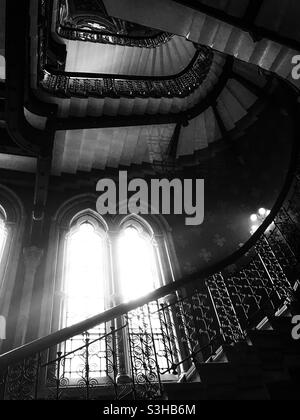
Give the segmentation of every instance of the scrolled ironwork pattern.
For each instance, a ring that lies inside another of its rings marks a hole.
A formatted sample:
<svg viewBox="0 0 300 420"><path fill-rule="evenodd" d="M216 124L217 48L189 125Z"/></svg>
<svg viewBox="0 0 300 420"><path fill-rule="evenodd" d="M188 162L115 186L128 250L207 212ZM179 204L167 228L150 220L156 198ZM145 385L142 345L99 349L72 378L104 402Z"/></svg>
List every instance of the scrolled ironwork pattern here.
<svg viewBox="0 0 300 420"><path fill-rule="evenodd" d="M217 338L220 338L216 315L210 301L208 291L197 291L192 296L179 300L176 304L177 320L179 324L179 328L185 336L185 340L193 357L193 363L202 363L209 359L214 352L218 348ZM201 351L202 347L206 350Z"/></svg>
<svg viewBox="0 0 300 420"><path fill-rule="evenodd" d="M48 21L51 5L49 1L43 0L39 6L39 48L38 81L40 88L46 92L57 97L66 98L74 97L83 98L91 97L96 98L166 98L184 98L190 95L197 90L206 79L210 71L213 62L214 54L212 50L204 46L198 46L194 59L186 70L177 75L168 77L149 77L139 78L108 75L95 75L95 77L73 76L64 72L65 62L63 51L55 61L53 52L49 53L51 49L51 43L49 39L51 35L50 25ZM61 45L58 44L56 49L61 50Z"/></svg>
<svg viewBox="0 0 300 420"><path fill-rule="evenodd" d="M267 234L268 241L281 267L287 276L290 276L291 272L298 262L295 254L293 249L287 241L276 222L273 229Z"/></svg>
<svg viewBox="0 0 300 420"><path fill-rule="evenodd" d="M96 78L73 77L63 73L54 73L43 69L40 85L44 90L53 95L67 98L72 97L87 98L85 97L106 98L122 98L120 97L133 98L137 97L142 98L184 98L192 94L195 90L199 88L206 78L210 70L213 59L213 52L204 46L197 54L198 57L192 66L187 72L168 79L157 79L153 78L145 79L122 79L122 77L115 78L107 76Z"/></svg>
<svg viewBox="0 0 300 420"><path fill-rule="evenodd" d="M173 35L115 18L109 16L106 11L103 3L99 0L92 2L91 0L85 1L75 2L71 0L60 0L58 8L56 30L59 36L66 39L88 42L100 43L142 48L156 48L170 40Z"/></svg>
<svg viewBox="0 0 300 420"><path fill-rule="evenodd" d="M245 340L245 335L243 331L231 300L223 275L219 273L207 279L207 286L209 290L218 315L218 319L220 324L220 328L225 342L228 344L233 344Z"/></svg>
<svg viewBox="0 0 300 420"><path fill-rule="evenodd" d="M6 383L7 373L8 373L6 369L0 371L0 400L4 400L5 399L5 395Z"/></svg>
<svg viewBox="0 0 300 420"><path fill-rule="evenodd" d="M284 208L280 211L275 221L275 226L279 231L284 239L286 244L296 257L300 254L300 233L299 226L297 222L299 215L293 207L289 207L288 210ZM291 217L291 213L293 214L293 218Z"/></svg>
<svg viewBox="0 0 300 420"><path fill-rule="evenodd" d="M16 364L9 366L5 380L5 393L4 400L32 400L36 399L37 395L37 384L39 364L39 355L36 355L20 362Z"/></svg>
<svg viewBox="0 0 300 420"><path fill-rule="evenodd" d="M264 265L266 271L273 286L282 302L289 302L292 298L292 290L291 285L286 276L273 251L267 238L267 236L263 236L257 244L256 249L260 259Z"/></svg>
<svg viewBox="0 0 300 420"><path fill-rule="evenodd" d="M300 168L298 168L293 187L291 193L290 198L277 215L272 225L270 230L266 233L266 237L271 248L276 257L277 260L285 274L292 281L292 287L297 275L297 271L299 268L300 242L300 232L299 228L300 214Z"/></svg>
<svg viewBox="0 0 300 420"><path fill-rule="evenodd" d="M277 216L273 223L256 244L248 257L249 261L244 267L233 274L228 274L228 270L208 278L202 285L198 283L188 288L180 289L158 301L153 301L117 319L113 319L108 323L97 327L32 357L12 364L0 374L0 400L70 399L96 400L105 398L112 400L131 399L154 400L164 398L164 381L176 381L193 367L201 373L201 364L210 362L222 345L232 345L247 340L247 332L250 325L256 326L266 315L274 316L283 306L290 303L293 298L290 266L295 267L299 266L299 252L297 255L297 242L290 241L291 232L298 228L295 217L290 213L291 208L288 204ZM299 194L299 188L294 193Z"/></svg>
<svg viewBox="0 0 300 420"><path fill-rule="evenodd" d="M140 308L128 314L128 334L130 353L132 378L133 378L135 398L139 400L154 400L162 397L163 392L160 375L158 346L160 331L157 333L157 326L152 324L156 321L152 318L153 306L155 303Z"/></svg>
<svg viewBox="0 0 300 420"><path fill-rule="evenodd" d="M165 362L162 366L160 363L160 373L163 374L167 372L177 376L179 373L178 367L180 366L180 352L181 354L180 345L182 342L179 344L180 340L184 336L179 336L179 323L176 322L176 313L174 310L174 306L168 302L164 302L159 305L159 309L157 311L161 329L161 341L163 348L162 356L164 357Z"/></svg>
<svg viewBox="0 0 300 420"><path fill-rule="evenodd" d="M173 38L173 34L163 33L158 35L152 38L133 38L125 36L120 36L108 34L104 34L86 30L67 27L62 26L58 25L57 32L59 36L65 39L76 41L99 43L104 44L126 46L124 47L151 48L156 48L168 42Z"/></svg>
<svg viewBox="0 0 300 420"><path fill-rule="evenodd" d="M63 344L64 352L58 352L58 358L43 365L47 370L47 384L48 394L47 399L53 399L57 400L66 399L67 395L76 399L93 400L98 400L103 392L109 398L121 399L127 394L128 390L127 384L118 384L118 368L119 368L117 351L118 347L118 332L111 326L111 332L106 335L103 329L99 333L99 337L95 338L95 331L84 333L83 338L75 337L75 343L77 340L77 345L82 344L78 349L73 350L73 344L71 340Z"/></svg>
<svg viewBox="0 0 300 420"><path fill-rule="evenodd" d="M245 329L252 318L254 316L263 308L267 306L269 310L276 312L275 308L278 308L280 304L280 300L265 268L258 254L256 254L248 266L236 274L226 279L226 284L229 292L238 317L243 329Z"/></svg>

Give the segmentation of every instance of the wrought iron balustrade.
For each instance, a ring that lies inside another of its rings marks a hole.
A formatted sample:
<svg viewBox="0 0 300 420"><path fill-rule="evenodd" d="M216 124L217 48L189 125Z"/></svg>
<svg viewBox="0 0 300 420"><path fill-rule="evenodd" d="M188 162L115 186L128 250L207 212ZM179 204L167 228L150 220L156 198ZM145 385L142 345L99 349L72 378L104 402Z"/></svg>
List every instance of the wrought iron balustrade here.
<svg viewBox="0 0 300 420"><path fill-rule="evenodd" d="M222 273L218 273L206 280L200 287L195 285L191 288L180 289L164 298L150 302L136 309L112 319L106 323L84 332L8 367L2 372L1 387L1 398L11 400L36 399L131 399L152 400L164 398L164 383L177 380L192 368L201 373L201 365L208 362L224 344L231 345L247 340L247 326L252 317L259 311L261 316L271 311L275 312L291 299L291 288L287 278L278 262L272 260L272 274L266 258L275 258L265 237L256 248L256 253L248 266L231 277L225 277Z"/></svg>
<svg viewBox="0 0 300 420"><path fill-rule="evenodd" d="M202 292L197 291L191 296L180 299L177 293L161 300L152 302L126 314L119 318L122 325L116 329L117 319L103 325L41 352L20 362L7 367L2 375L2 397L9 400L44 399L99 399L103 398L114 399L158 399L163 397L164 382L179 380L180 375L194 363L206 361L225 341L219 325L210 296L207 290Z"/></svg>
<svg viewBox="0 0 300 420"><path fill-rule="evenodd" d="M292 282L295 282L299 276L300 236L300 169L298 166L290 196L285 205L281 208L274 221L270 229L267 231L265 236L277 260L285 274L290 278Z"/></svg>
<svg viewBox="0 0 300 420"><path fill-rule="evenodd" d="M129 47L146 48L156 48L168 42L173 38L173 34L163 33L158 35L154 37L148 38L134 38L126 36L120 36L113 34L104 34L94 31L75 28L65 26L58 24L57 27L57 34L61 37L65 39L76 41L89 42L105 44L117 45Z"/></svg>
<svg viewBox="0 0 300 420"><path fill-rule="evenodd" d="M250 327L255 327L267 315L273 315L293 301L293 286L299 278L299 266L298 207L292 204L299 203L299 184L297 175L292 195L248 255L249 262L240 269L215 273L209 277L180 287L175 283L136 302L122 305L96 317L4 355L0 356L0 400L41 399L130 399L153 400L163 398L165 382L176 381L192 370L201 374L202 365L210 362L223 345L233 345L247 340L247 332Z"/></svg>
<svg viewBox="0 0 300 420"><path fill-rule="evenodd" d="M69 75L63 72L51 72L42 67L41 72L40 86L47 92L59 97L77 97L84 98L88 97L103 98L119 98L123 97L128 98L184 98L192 94L195 90L199 88L208 75L213 61L213 52L204 46L197 54L197 57L192 66L186 72L170 78L138 78L126 78L101 75L101 77L83 77Z"/></svg>
<svg viewBox="0 0 300 420"><path fill-rule="evenodd" d="M174 35L141 26L118 19L110 17L106 12L104 4L98 1L93 10L93 14L88 8L83 7L77 14L70 12L69 2L65 0L58 1L58 8L56 20L56 33L63 38L72 40L101 43L142 48L155 48L169 41Z"/></svg>
<svg viewBox="0 0 300 420"><path fill-rule="evenodd" d="M206 79L210 71L213 61L214 54L212 50L206 47L199 46L192 61L186 70L176 75L168 77L131 77L108 75L90 75L89 77L77 75L68 74L64 72L64 60L58 57L57 62L53 61L54 54L49 52L51 48L51 22L49 23L52 8L51 1L43 0L39 6L39 48L38 81L40 88L52 95L64 98L74 97L85 98L89 97L100 98L174 98L184 98L192 94ZM167 42L169 34L161 34L163 42ZM112 42L111 35L102 35L108 43L108 37ZM93 36L82 31L82 36ZM148 44L154 41L150 38L145 41Z"/></svg>

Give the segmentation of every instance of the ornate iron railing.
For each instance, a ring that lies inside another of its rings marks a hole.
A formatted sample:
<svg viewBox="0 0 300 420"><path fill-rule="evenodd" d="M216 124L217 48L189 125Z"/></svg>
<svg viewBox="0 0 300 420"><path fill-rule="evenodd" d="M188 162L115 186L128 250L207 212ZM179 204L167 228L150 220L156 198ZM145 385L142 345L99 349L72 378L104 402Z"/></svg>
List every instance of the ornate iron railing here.
<svg viewBox="0 0 300 420"><path fill-rule="evenodd" d="M207 77L212 66L214 54L212 50L206 47L199 46L192 61L186 70L176 75L168 77L131 77L108 75L89 75L89 77L69 74L64 72L64 61L62 57L58 57L53 61L54 53L49 54L53 41L51 37L51 20L48 22L50 18L51 2L44 0L39 4L39 46L38 81L40 88L52 95L65 98L74 97L84 98L88 97L103 98L175 98L184 98L190 95L199 88ZM60 50L62 46L58 44L56 49Z"/></svg>
<svg viewBox="0 0 300 420"><path fill-rule="evenodd" d="M130 47L145 48L156 48L168 42L173 38L173 34L163 33L151 38L133 38L125 36L121 36L110 34L104 34L88 30L78 29L60 25L57 26L57 34L62 38L75 41L89 42L107 44L117 45Z"/></svg>
<svg viewBox="0 0 300 420"><path fill-rule="evenodd" d="M191 366L191 360L201 362L206 361L224 341L208 288L204 287L202 291L197 290L190 297L179 297L179 294L187 292L182 290L163 299L151 302L119 318L64 342L8 367L2 374L2 397L9 400L48 399L121 399L129 397L133 399L160 399L163 395L163 386L165 381L177 381L182 373ZM242 331L236 338L242 339Z"/></svg>
<svg viewBox="0 0 300 420"><path fill-rule="evenodd" d="M152 400L164 398L165 383L180 380L182 376L191 371L201 373L202 365L210 362L223 345L233 345L247 340L248 329L257 326L265 316L273 315L293 302L293 286L299 279L299 254L300 240L299 227L300 201L299 169L291 194L272 223L245 257L250 260L242 268L228 267L225 271L216 273L203 280L167 287L168 293L155 292L137 302L121 305L91 319L4 355L0 356L0 399L9 400L38 399L133 399Z"/></svg>
<svg viewBox="0 0 300 420"><path fill-rule="evenodd" d="M285 305L292 301L292 286L270 243L273 231L268 231L257 244L247 266L233 275L218 272L202 283L179 289L175 292L161 299L151 301L136 309L70 339L2 369L1 390L2 399L14 400L25 399L122 399L153 400L163 398L165 382L176 381L192 368L201 373L201 365L210 361L223 344L232 345L247 340L247 329L252 321L261 320L267 314L274 314Z"/></svg>
<svg viewBox="0 0 300 420"><path fill-rule="evenodd" d="M78 97L83 98L87 97L106 98L118 98L122 97L129 98L183 98L192 94L195 90L199 88L206 78L210 70L213 59L213 52L204 46L197 54L197 57L190 69L185 72L174 77L166 78L126 78L101 75L101 77L80 77L61 72L50 72L43 68L41 72L40 86L47 92L59 97Z"/></svg>
<svg viewBox="0 0 300 420"><path fill-rule="evenodd" d="M142 48L156 48L168 42L174 36L168 33L152 30L117 19L109 17L106 12L103 4L98 13L94 13L90 16L86 13L82 14L82 10L78 17L74 16L63 16L63 11L65 0L60 0L58 4L58 9L56 23L56 30L58 35L63 38L73 40L117 45ZM130 32L132 32L132 28L136 28L141 32L141 36L130 36ZM100 29L96 30L90 23L99 20ZM89 29L82 29L86 27ZM142 38L142 32L144 35Z"/></svg>

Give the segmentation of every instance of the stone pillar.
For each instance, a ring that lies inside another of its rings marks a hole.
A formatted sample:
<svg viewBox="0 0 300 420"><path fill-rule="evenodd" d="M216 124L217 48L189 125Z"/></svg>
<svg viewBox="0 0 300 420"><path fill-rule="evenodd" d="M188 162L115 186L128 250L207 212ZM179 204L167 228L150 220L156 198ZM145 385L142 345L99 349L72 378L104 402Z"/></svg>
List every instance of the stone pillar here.
<svg viewBox="0 0 300 420"><path fill-rule="evenodd" d="M2 340L6 340L6 318L4 316L0 316L0 341Z"/></svg>
<svg viewBox="0 0 300 420"><path fill-rule="evenodd" d="M129 365L128 360L127 338L126 336L127 332L127 328L120 330L116 335L116 347L118 364L118 368L117 383L122 384L132 382L132 381L128 373L128 369ZM120 281L118 266L118 257L117 248L118 244L119 232L110 232L110 241L112 264L112 290L113 288L112 303L114 307L122 303ZM125 317L122 317L115 320L115 323L114 327L116 330L121 328L126 322Z"/></svg>
<svg viewBox="0 0 300 420"><path fill-rule="evenodd" d="M169 256L167 250L164 236L155 236L153 246L154 244L154 248L156 264L158 269L158 273L160 281L160 286L163 286L172 283L174 280L169 260Z"/></svg>
<svg viewBox="0 0 300 420"><path fill-rule="evenodd" d="M22 296L20 304L20 310L16 336L15 341L16 346L26 344L26 339L27 333L30 320L30 313L32 305L32 299L35 280L37 271L41 262L43 255L43 250L39 248L32 246L23 250L23 256L25 269L24 276L24 282Z"/></svg>

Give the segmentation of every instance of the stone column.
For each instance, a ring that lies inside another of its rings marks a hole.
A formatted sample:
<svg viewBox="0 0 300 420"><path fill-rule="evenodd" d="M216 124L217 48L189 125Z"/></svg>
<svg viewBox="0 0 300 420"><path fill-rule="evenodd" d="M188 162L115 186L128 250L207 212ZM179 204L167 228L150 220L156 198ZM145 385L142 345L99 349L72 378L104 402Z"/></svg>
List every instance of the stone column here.
<svg viewBox="0 0 300 420"><path fill-rule="evenodd" d="M173 277L171 267L169 262L169 258L167 250L164 236L155 236L153 245L154 247L156 266L157 266L160 283L160 286L164 286L173 282Z"/></svg>
<svg viewBox="0 0 300 420"><path fill-rule="evenodd" d="M4 316L0 316L0 341L2 340L6 340L6 318Z"/></svg>
<svg viewBox="0 0 300 420"><path fill-rule="evenodd" d="M128 383L132 381L128 373L128 365L129 367L128 359L127 338L126 336L127 332L127 328L120 330L116 335L116 347L118 364L118 368L117 383L122 384ZM118 265L118 255L117 248L118 244L119 232L110 232L110 242L112 262L112 285L113 290L112 303L114 307L122 303L122 299L120 291L121 289ZM124 316L115 320L114 328L117 329L121 328L126 323Z"/></svg>
<svg viewBox="0 0 300 420"><path fill-rule="evenodd" d="M41 262L44 253L42 249L32 246L23 250L23 257L25 269L24 276L24 282L22 296L20 304L20 310L16 336L15 345L24 345L26 342L26 338L28 330L30 319L30 313L32 305L32 301L34 285L37 271Z"/></svg>

